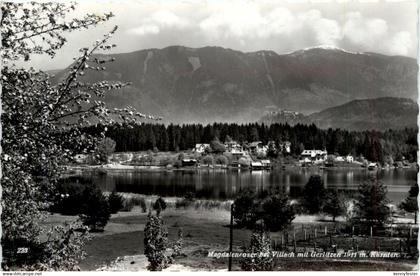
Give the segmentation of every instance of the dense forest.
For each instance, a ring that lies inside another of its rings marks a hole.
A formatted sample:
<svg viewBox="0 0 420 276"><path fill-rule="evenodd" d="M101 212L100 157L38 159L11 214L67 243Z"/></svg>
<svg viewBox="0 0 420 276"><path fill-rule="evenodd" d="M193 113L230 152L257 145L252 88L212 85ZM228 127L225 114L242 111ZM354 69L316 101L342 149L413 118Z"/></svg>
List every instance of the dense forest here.
<svg viewBox="0 0 420 276"><path fill-rule="evenodd" d="M106 136L112 138L116 143L116 152L128 151L158 150L163 151L175 151L193 149L196 143L208 143L215 138L223 142L228 136L241 143L245 142L260 141L264 143L271 141L278 143L286 141L291 141L291 155L299 155L305 149L326 149L328 153L344 155L351 154L355 156L362 155L369 160L383 162L391 158L395 161L404 158L412 162L416 161L417 151L417 129L409 128L400 130L372 131L350 131L339 129L320 129L313 125L305 125L299 124L292 126L285 124L273 124L269 125L254 123L249 124L219 123L204 126L199 124L169 125L144 123L139 125L123 126L112 126L107 128ZM92 126L84 131L90 133L97 131L104 126Z"/></svg>

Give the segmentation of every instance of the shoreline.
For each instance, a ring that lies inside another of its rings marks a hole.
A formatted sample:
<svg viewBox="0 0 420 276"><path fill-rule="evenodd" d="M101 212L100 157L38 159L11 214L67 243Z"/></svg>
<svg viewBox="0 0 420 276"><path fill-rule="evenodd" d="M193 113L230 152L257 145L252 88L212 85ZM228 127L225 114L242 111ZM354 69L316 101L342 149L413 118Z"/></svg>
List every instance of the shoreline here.
<svg viewBox="0 0 420 276"><path fill-rule="evenodd" d="M355 170L360 171L364 170L369 171L367 168L359 166L337 166L333 167L313 166L304 167L296 165L276 166L270 169L265 169L253 170L250 168L238 168L226 166L216 166L212 167L208 166L184 167L179 168L163 166L149 165L132 165L110 164L104 165L69 165L65 166L66 173L71 174L78 171L89 171L101 173L114 172L163 172L186 171L211 170L221 170L244 171L267 171L281 170L285 171L298 170L336 171L343 170ZM417 169L414 167L405 167L401 168L382 168L369 172L374 172L382 170L388 171L391 170L410 170Z"/></svg>

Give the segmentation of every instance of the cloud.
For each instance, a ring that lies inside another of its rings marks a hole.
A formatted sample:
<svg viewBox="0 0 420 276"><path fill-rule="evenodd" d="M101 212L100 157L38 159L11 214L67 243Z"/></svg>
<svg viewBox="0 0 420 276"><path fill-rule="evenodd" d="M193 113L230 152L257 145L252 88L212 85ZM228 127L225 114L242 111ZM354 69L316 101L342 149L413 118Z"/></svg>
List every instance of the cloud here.
<svg viewBox="0 0 420 276"><path fill-rule="evenodd" d="M142 36L150 34L155 35L159 34L162 29L183 29L189 26L190 23L188 19L180 17L174 13L170 11L166 10L160 10L153 13L148 17L142 20L140 25L136 27L127 29L125 33L138 35Z"/></svg>
<svg viewBox="0 0 420 276"><path fill-rule="evenodd" d="M412 48L412 44L413 44L410 33L406 31L402 31L397 33L392 37L392 39L390 43L390 52L399 55L408 55L409 52Z"/></svg>
<svg viewBox="0 0 420 276"><path fill-rule="evenodd" d="M127 32L129 34L133 34L143 36L143 35L152 34L157 34L160 32L160 28L157 25L153 24L145 24L134 28L128 29Z"/></svg>
<svg viewBox="0 0 420 276"><path fill-rule="evenodd" d="M315 9L305 12L295 14L285 7L278 7L263 13L261 7L252 2L244 4L242 1L240 5L235 2L230 5L221 6L199 23L200 30L214 38L220 38L224 39L234 37L240 39L255 39L264 38L262 39L274 38L277 36L296 37L310 33L317 44L335 44L341 37L341 30L337 21L323 17L321 11Z"/></svg>
<svg viewBox="0 0 420 276"><path fill-rule="evenodd" d="M416 56L417 30L417 3L401 2L397 5L384 2L367 4L350 1L344 6L333 1L327 4L310 3L296 4L292 1L268 0L208 0L204 1L188 0L135 0L113 1L104 5L102 0L77 0L79 5L75 15L80 17L89 12L99 13L111 11L116 15L111 20L83 32L74 32L68 35L68 44L61 49L62 54L46 65L43 57L32 59L34 63L54 68L66 66L72 61L71 57L78 54L77 49L88 45L108 31L115 25L119 25L119 30L113 38L112 42L118 45L114 52L127 52L150 48L161 48L173 45L183 45L191 47L218 46L244 51L273 50L281 54L305 48L321 45L335 46L354 52L378 52L383 54Z"/></svg>
<svg viewBox="0 0 420 276"><path fill-rule="evenodd" d="M279 52L294 50L319 45L327 45L339 47L352 51L379 51L389 54L398 54L407 55L411 53L413 43L410 32L391 28L386 20L380 17L368 16L359 10L338 14L334 17L331 13L327 16L324 11L318 8L296 10L273 1L248 1L229 0L221 2L217 1L209 1L204 4L197 2L191 2L181 5L158 5L152 9L150 8L141 15L136 27L127 28L126 34L142 36L142 40L156 43L164 43L164 46L179 44L195 47L210 45L216 45L246 51L253 51L263 49L270 49ZM160 47L157 45L147 45L151 47Z"/></svg>
<svg viewBox="0 0 420 276"><path fill-rule="evenodd" d="M180 28L184 28L188 26L189 24L189 20L185 18L182 18L178 16L172 12L167 10L160 10L160 11L153 13L150 19L150 21L154 22L164 27Z"/></svg>
<svg viewBox="0 0 420 276"><path fill-rule="evenodd" d="M382 52L386 54L397 55L409 55L413 47L413 43L410 32L403 30L395 31L395 28L390 28L386 20L379 18L368 18L364 16L359 12L346 13L347 20L343 26L343 36L351 42L355 46L364 51Z"/></svg>
<svg viewBox="0 0 420 276"><path fill-rule="evenodd" d="M366 47L370 49L375 46L377 46L378 41L384 39L388 34L388 26L386 21L382 19L378 18L364 18L360 12L351 12L346 15L347 19L343 27L343 33L344 37L348 38L352 43Z"/></svg>
<svg viewBox="0 0 420 276"><path fill-rule="evenodd" d="M323 17L321 12L318 10L310 10L310 11L303 13L298 16L299 20L303 23L302 29L310 30L313 34L316 43L319 44L336 45L338 41L342 37L341 33L341 29L339 23L335 20L330 19Z"/></svg>
<svg viewBox="0 0 420 276"><path fill-rule="evenodd" d="M255 36L259 29L264 25L266 21L260 13L259 7L256 3L242 2L235 1L224 5L214 5L211 9L211 14L200 21L198 25L200 30L215 38L223 38L238 37L236 38Z"/></svg>

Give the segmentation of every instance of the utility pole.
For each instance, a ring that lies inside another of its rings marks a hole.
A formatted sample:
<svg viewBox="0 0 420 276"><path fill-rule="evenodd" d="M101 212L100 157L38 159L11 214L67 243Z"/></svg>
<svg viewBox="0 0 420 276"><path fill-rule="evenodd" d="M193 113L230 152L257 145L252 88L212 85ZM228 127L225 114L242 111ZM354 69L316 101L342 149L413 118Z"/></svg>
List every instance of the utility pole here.
<svg viewBox="0 0 420 276"><path fill-rule="evenodd" d="M232 202L231 207L230 225L230 236L229 253L229 258L228 271L232 271L232 259L233 241L233 213L234 205Z"/></svg>

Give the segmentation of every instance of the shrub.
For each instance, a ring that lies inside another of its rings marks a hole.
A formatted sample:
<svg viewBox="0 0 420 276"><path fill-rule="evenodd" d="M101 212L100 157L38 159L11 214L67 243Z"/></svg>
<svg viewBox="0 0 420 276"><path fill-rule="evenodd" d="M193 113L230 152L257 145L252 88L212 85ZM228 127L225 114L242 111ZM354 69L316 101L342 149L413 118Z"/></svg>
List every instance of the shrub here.
<svg viewBox="0 0 420 276"><path fill-rule="evenodd" d="M202 163L208 165L212 165L214 162L213 157L210 155L208 155L204 157L203 156Z"/></svg>
<svg viewBox="0 0 420 276"><path fill-rule="evenodd" d="M194 195L195 197L194 193L190 192L187 192L182 200L177 200L175 204L175 207L178 208L186 208L193 204L195 200Z"/></svg>
<svg viewBox="0 0 420 276"><path fill-rule="evenodd" d="M336 218L336 217L341 215L345 212L343 199L339 197L338 191L335 189L331 190L327 190L326 194L325 195L325 200L324 204L322 208L323 212L331 216L333 220L334 223Z"/></svg>
<svg viewBox="0 0 420 276"><path fill-rule="evenodd" d="M160 161L160 165L163 166L172 165L173 162L171 158L169 157L163 157Z"/></svg>
<svg viewBox="0 0 420 276"><path fill-rule="evenodd" d="M261 220L264 224L266 228L272 231L277 231L282 230L288 226L295 217L294 207L289 202L288 197L277 190L266 191L257 196L252 190L242 190L234 202L233 217L235 222L238 226L253 229L255 226L257 221Z"/></svg>
<svg viewBox="0 0 420 276"><path fill-rule="evenodd" d="M57 197L54 202L52 206L50 207L50 211L60 213L64 215L76 215L81 214L83 205L86 201L83 193L86 187L90 185L93 185L92 182L81 177L77 176L74 176L62 179L58 183L56 187Z"/></svg>
<svg viewBox="0 0 420 276"><path fill-rule="evenodd" d="M256 220L255 207L256 207L255 203L256 197L255 193L248 189L240 191L234 202L234 206L232 214L235 222L238 226L245 227L253 226Z"/></svg>
<svg viewBox="0 0 420 276"><path fill-rule="evenodd" d="M177 241L173 244L172 248L173 252L172 256L175 257L181 256L185 254L182 253L183 241L183 233L182 229L179 229L178 233L178 237Z"/></svg>
<svg viewBox="0 0 420 276"><path fill-rule="evenodd" d="M273 267L274 260L273 255L271 248L271 239L268 232L264 230L262 226L255 228L252 234L249 248L245 251L248 253L253 253L257 255L254 257L246 258L241 261L241 269L245 271L271 271Z"/></svg>
<svg viewBox="0 0 420 276"><path fill-rule="evenodd" d="M241 166L242 167L249 167L250 165L250 160L242 157L238 160L238 162Z"/></svg>
<svg viewBox="0 0 420 276"><path fill-rule="evenodd" d="M305 187L303 193L303 205L309 213L313 214L321 211L324 204L325 195L325 191L322 179L319 175L311 175Z"/></svg>
<svg viewBox="0 0 420 276"><path fill-rule="evenodd" d="M217 139L212 140L210 143L210 147L212 151L212 152L216 153L216 154L225 152L226 150L225 146L216 138Z"/></svg>
<svg viewBox="0 0 420 276"><path fill-rule="evenodd" d="M179 153L177 159L178 160L182 161L185 157L185 154L183 153Z"/></svg>
<svg viewBox="0 0 420 276"><path fill-rule="evenodd" d="M116 143L113 139L107 137L103 139L102 139L98 145L96 149L95 156L100 163L107 163L109 155L112 154L115 150Z"/></svg>
<svg viewBox="0 0 420 276"><path fill-rule="evenodd" d="M168 265L172 260L166 255L166 251L168 246L167 232L164 228L162 219L158 215L154 215L150 212L145 226L144 233L144 253L147 258L149 262L147 269L153 271L160 271Z"/></svg>
<svg viewBox="0 0 420 276"><path fill-rule="evenodd" d="M178 168L182 167L182 161L180 160L175 160L174 164L172 165L176 168Z"/></svg>
<svg viewBox="0 0 420 276"><path fill-rule="evenodd" d="M259 209L260 214L257 214L258 217L263 219L265 226L272 231L278 231L282 230L289 225L295 217L294 209L288 202L288 197L280 193L274 193L270 194L262 201L261 206L262 208Z"/></svg>
<svg viewBox="0 0 420 276"><path fill-rule="evenodd" d="M135 204L134 203L133 199L131 198L125 198L123 202L123 208L122 206L121 211L126 212L130 212L133 208Z"/></svg>
<svg viewBox="0 0 420 276"><path fill-rule="evenodd" d="M202 200L195 202L195 209L204 208L202 209L207 209L222 208L224 207L222 202L219 201L207 200L200 201ZM227 209L230 210L230 207Z"/></svg>
<svg viewBox="0 0 420 276"><path fill-rule="evenodd" d="M152 207L153 207L154 211L155 209L158 215L159 215L161 211L165 210L167 206L167 204L163 198L161 197L159 197L154 203Z"/></svg>
<svg viewBox="0 0 420 276"><path fill-rule="evenodd" d="M215 163L216 161L216 164L226 165L228 164L228 160L226 156L222 155L218 155L216 158Z"/></svg>
<svg viewBox="0 0 420 276"><path fill-rule="evenodd" d="M414 223L417 224L417 218L418 206L417 197L419 192L419 188L417 183L411 187L408 194L407 198L402 202L400 203L399 208L405 211L410 213L414 213Z"/></svg>
<svg viewBox="0 0 420 276"><path fill-rule="evenodd" d="M124 207L124 199L121 195L117 194L115 190L108 196L108 201L111 214L117 213L119 211Z"/></svg>
<svg viewBox="0 0 420 276"><path fill-rule="evenodd" d="M146 202L144 198L141 198L137 199L138 204L140 207L143 213L145 213L147 211L147 207Z"/></svg>
<svg viewBox="0 0 420 276"><path fill-rule="evenodd" d="M372 178L371 181L364 182L359 185L358 190L358 195L356 200L355 219L363 224L370 226L382 226L387 220L390 214L389 209L387 205L389 201L387 198L387 189L385 185L380 181L379 182L376 178Z"/></svg>
<svg viewBox="0 0 420 276"><path fill-rule="evenodd" d="M92 231L102 231L109 219L111 214L108 202L106 197L102 193L98 187L94 186L87 186L83 193L83 196L86 200L82 206L82 213L80 216L84 225L88 226Z"/></svg>

